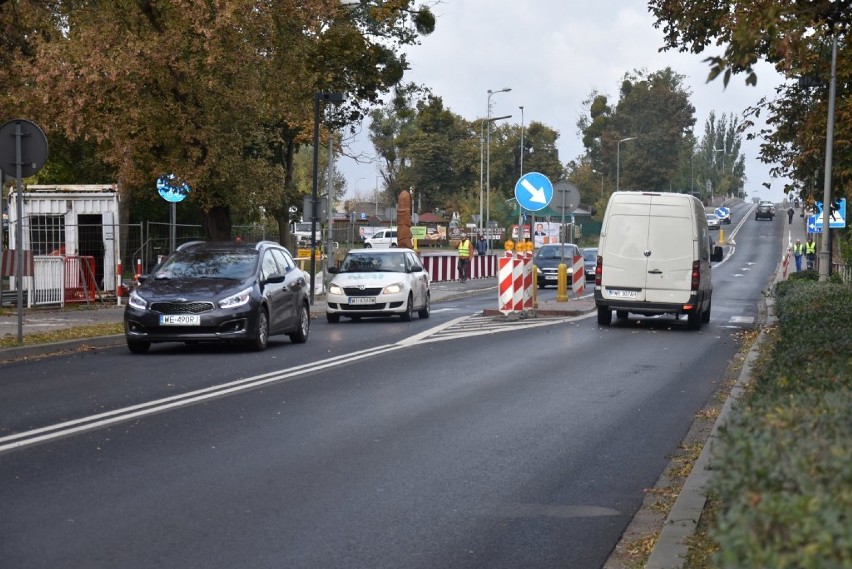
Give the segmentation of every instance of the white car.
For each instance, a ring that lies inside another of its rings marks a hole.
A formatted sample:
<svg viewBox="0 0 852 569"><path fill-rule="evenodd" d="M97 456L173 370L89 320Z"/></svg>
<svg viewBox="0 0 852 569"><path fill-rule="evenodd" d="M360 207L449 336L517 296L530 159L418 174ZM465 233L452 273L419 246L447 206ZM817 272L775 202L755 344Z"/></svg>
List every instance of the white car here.
<svg viewBox="0 0 852 569"><path fill-rule="evenodd" d="M365 240L364 247L369 248L396 247L398 243L397 240L397 228L395 227L384 229L376 232L370 237Z"/></svg>
<svg viewBox="0 0 852 569"><path fill-rule="evenodd" d="M404 321L411 321L415 310L420 318L428 318L430 314L430 279L418 256L413 250L405 248L370 248L350 250L339 268L332 267L328 270L333 275L326 295L327 307L326 317L329 323L338 323L342 315L356 320L362 317L399 315Z"/></svg>
<svg viewBox="0 0 852 569"><path fill-rule="evenodd" d="M708 213L706 214L708 229L712 230L714 229L719 230L721 227L721 218L714 213Z"/></svg>

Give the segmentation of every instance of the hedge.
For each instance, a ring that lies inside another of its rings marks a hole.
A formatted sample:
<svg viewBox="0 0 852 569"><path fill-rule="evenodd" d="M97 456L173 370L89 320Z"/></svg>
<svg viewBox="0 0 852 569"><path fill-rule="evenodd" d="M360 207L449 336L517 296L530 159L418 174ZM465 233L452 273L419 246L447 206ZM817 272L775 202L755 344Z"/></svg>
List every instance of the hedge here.
<svg viewBox="0 0 852 569"><path fill-rule="evenodd" d="M847 286L801 279L780 283L774 291L778 323L769 352L753 375L753 385L738 404L714 451L711 490L718 495L721 505L712 534L720 547L712 562L718 567L817 568L852 567L852 378L852 290Z"/></svg>

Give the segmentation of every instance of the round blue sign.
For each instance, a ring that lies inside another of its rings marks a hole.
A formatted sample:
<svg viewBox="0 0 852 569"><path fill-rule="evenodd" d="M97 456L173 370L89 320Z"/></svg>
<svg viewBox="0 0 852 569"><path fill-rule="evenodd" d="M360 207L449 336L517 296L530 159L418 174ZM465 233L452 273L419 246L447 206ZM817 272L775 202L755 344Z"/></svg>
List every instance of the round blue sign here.
<svg viewBox="0 0 852 569"><path fill-rule="evenodd" d="M168 202L173 203L177 203L182 201L186 198L190 191L190 187L184 182L178 181L174 174L160 176L157 181L157 190L160 196Z"/></svg>
<svg viewBox="0 0 852 569"><path fill-rule="evenodd" d="M521 177L516 184L515 189L515 197L519 205L524 209L530 211L537 211L546 207L550 203L553 196L553 186L549 179L541 173L535 172L529 172Z"/></svg>

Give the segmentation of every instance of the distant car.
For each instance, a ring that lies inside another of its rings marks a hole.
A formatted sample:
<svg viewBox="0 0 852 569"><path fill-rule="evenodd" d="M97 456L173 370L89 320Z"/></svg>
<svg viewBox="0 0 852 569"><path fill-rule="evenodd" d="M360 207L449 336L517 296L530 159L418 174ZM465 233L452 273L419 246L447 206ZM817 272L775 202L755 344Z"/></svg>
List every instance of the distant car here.
<svg viewBox="0 0 852 569"><path fill-rule="evenodd" d="M395 227L390 228L377 231L370 237L365 240L364 246L367 248L371 248L376 247L376 248L397 247L398 243L397 238L397 228Z"/></svg>
<svg viewBox="0 0 852 569"><path fill-rule="evenodd" d="M766 219L773 220L774 216L774 206L769 202L760 202L757 207L755 211L755 220Z"/></svg>
<svg viewBox="0 0 852 569"><path fill-rule="evenodd" d="M584 263L585 277L587 281L595 281L595 274L598 252L598 248L584 248L582 252L584 259Z"/></svg>
<svg viewBox="0 0 852 569"><path fill-rule="evenodd" d="M125 336L129 350L134 353L146 353L153 342L242 342L259 351L266 349L270 335L287 334L294 343L307 342L310 324L309 299L309 278L297 266L289 252L277 243L265 241L255 244L232 242L196 242L184 244L155 268L152 274L142 277L140 286L131 293L124 314Z"/></svg>
<svg viewBox="0 0 852 569"><path fill-rule="evenodd" d="M558 277L558 265L564 261L567 266L567 272L569 287L573 271L573 256L581 256L580 250L575 244L567 243L562 244L547 244L540 247L533 258L533 262L537 269L537 284L539 288L545 288L549 285L557 286Z"/></svg>
<svg viewBox="0 0 852 569"><path fill-rule="evenodd" d="M721 218L714 213L708 213L706 214L708 229L712 230L714 229L719 230L721 227Z"/></svg>
<svg viewBox="0 0 852 569"><path fill-rule="evenodd" d="M421 319L429 318L431 298L430 279L414 250L403 248L371 248L350 250L339 268L332 267L328 271L333 274L326 296L327 304L326 316L329 323L338 323L342 315L356 320L362 317L399 315L404 321L411 321L415 310Z"/></svg>

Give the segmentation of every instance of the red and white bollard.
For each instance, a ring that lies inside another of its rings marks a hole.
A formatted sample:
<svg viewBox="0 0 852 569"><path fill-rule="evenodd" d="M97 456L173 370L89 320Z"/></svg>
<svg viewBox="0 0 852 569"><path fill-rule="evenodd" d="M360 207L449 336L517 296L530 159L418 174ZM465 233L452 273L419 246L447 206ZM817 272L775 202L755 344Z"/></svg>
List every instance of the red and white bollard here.
<svg viewBox="0 0 852 569"><path fill-rule="evenodd" d="M514 277L513 273L514 261L511 251L507 251L505 256L498 259L498 303L500 312L507 315L514 310Z"/></svg>
<svg viewBox="0 0 852 569"><path fill-rule="evenodd" d="M121 299L122 297L122 279L123 269L121 259L119 259L117 264L116 273L116 289L117 305L120 306L122 305Z"/></svg>
<svg viewBox="0 0 852 569"><path fill-rule="evenodd" d="M533 263L532 244L530 241L527 245L524 258L524 310L531 310L534 308L533 303L533 291L534 287L533 278Z"/></svg>
<svg viewBox="0 0 852 569"><path fill-rule="evenodd" d="M574 256L572 262L572 284L571 282L573 296L578 299L584 292L585 280L585 269L584 258L581 256Z"/></svg>
<svg viewBox="0 0 852 569"><path fill-rule="evenodd" d="M513 309L517 312L523 312L524 308L524 267L523 252L518 252L513 262Z"/></svg>

